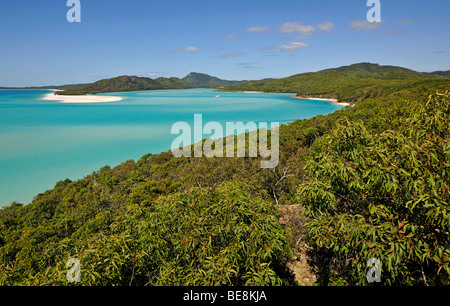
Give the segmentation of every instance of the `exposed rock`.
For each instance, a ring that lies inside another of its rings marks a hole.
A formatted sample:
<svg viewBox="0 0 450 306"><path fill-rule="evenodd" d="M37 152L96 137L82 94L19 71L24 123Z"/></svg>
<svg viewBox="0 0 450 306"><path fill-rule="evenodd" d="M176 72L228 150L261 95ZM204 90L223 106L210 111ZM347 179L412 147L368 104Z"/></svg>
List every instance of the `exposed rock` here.
<svg viewBox="0 0 450 306"><path fill-rule="evenodd" d="M294 204L292 205L282 205L278 207L280 214L279 222L282 226L290 228L292 235L290 238L290 242L295 254L294 258L287 263L287 268L293 273L296 282L300 285L310 285L316 281L317 277L313 272L313 270L308 263L308 258L305 250L306 246L302 239L305 233L304 230L304 225L305 219L299 215L303 211L303 207L299 204Z"/></svg>
<svg viewBox="0 0 450 306"><path fill-rule="evenodd" d="M303 286L310 285L315 282L317 278L316 276L312 271L312 267L308 264L306 255L300 255L300 256L287 263L287 268L294 274L295 278L295 280L298 284Z"/></svg>

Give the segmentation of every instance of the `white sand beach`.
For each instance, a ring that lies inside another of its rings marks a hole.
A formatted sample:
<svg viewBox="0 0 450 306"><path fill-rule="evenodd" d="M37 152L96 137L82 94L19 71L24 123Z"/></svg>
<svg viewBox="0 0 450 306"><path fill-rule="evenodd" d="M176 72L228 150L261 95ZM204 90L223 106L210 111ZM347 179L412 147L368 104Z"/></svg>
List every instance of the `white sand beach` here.
<svg viewBox="0 0 450 306"><path fill-rule="evenodd" d="M115 102L120 101L123 99L121 97L113 96L108 96L86 95L57 95L54 93L50 93L46 95L45 95L43 99L43 100L52 101L59 101L63 103L98 103Z"/></svg>
<svg viewBox="0 0 450 306"><path fill-rule="evenodd" d="M298 96L294 96L291 98L299 99L314 100L330 102L330 103L343 106L347 106L351 105L350 103L346 102L338 102L338 100L337 99L325 98L307 98Z"/></svg>
<svg viewBox="0 0 450 306"><path fill-rule="evenodd" d="M350 103L344 102L338 102L338 100L337 99L333 99L317 98L307 98L310 100L314 100L325 101L335 104L339 105L346 106L350 105Z"/></svg>

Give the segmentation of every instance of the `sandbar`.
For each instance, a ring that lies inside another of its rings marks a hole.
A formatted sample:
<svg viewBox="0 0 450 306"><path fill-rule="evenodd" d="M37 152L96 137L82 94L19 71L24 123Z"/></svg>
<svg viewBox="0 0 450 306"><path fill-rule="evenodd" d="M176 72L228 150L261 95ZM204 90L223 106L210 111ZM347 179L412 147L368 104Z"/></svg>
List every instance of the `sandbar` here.
<svg viewBox="0 0 450 306"><path fill-rule="evenodd" d="M108 96L86 95L57 95L54 93L50 93L45 95L42 99L48 101L59 101L63 103L100 103L115 102L120 101L123 99L121 97L113 96Z"/></svg>

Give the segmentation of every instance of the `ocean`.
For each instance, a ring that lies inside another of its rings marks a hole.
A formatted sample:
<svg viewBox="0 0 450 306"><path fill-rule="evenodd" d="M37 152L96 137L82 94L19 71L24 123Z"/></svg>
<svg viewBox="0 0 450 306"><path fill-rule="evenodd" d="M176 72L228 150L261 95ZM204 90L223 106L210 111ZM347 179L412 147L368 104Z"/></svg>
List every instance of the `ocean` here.
<svg viewBox="0 0 450 306"><path fill-rule="evenodd" d="M178 135L171 135L172 124L181 121L193 124L195 114L202 114L203 122L216 121L225 126L225 122L277 122L284 124L300 119L305 119L333 112L343 107L324 101L301 100L292 98L293 94L218 92L212 89L189 89L187 90L163 90L101 94L107 96L121 96L123 101L107 103L91 103L75 104L41 100L50 90L0 90L0 206L6 206L15 201L25 204L30 203L34 196L54 187L56 182L68 178L72 180L80 179L106 165L113 167L130 159L136 160L148 153L155 154L170 150L172 142Z"/></svg>

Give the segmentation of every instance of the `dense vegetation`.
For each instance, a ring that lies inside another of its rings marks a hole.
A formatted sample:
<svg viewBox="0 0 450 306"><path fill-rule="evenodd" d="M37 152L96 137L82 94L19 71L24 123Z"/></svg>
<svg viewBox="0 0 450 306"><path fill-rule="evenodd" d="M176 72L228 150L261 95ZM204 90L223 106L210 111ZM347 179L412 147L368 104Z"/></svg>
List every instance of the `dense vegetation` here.
<svg viewBox="0 0 450 306"><path fill-rule="evenodd" d="M339 271L339 275L351 283L364 283L364 276L367 272L366 264L369 258L383 259L383 276L386 284L418 284L422 283L436 285L448 284L450 272L450 188L449 180L450 162L450 100L448 94L436 94L417 113L408 119L398 118L397 129L380 132L370 130L361 122L343 121L328 135L319 141L318 147L327 146L326 150L314 155L307 165L308 180L298 188L298 201L306 206L305 216L310 220L308 224L310 245L336 260L333 264L340 264L344 269L351 267L347 272Z"/></svg>
<svg viewBox="0 0 450 306"><path fill-rule="evenodd" d="M163 89L182 89L193 88L192 84L186 82L180 79L174 77L170 78L159 78L153 79L145 77L129 76L121 76L113 78L100 80L96 82L88 84L72 85L65 86L56 89L64 89L55 93L59 95L81 95L101 93L112 92L137 91Z"/></svg>
<svg viewBox="0 0 450 306"><path fill-rule="evenodd" d="M185 77L181 79L189 83L198 87L207 87L216 88L225 86L229 85L233 85L241 83L243 81L231 81L220 79L216 77L205 74L193 72L191 72Z"/></svg>
<svg viewBox="0 0 450 306"><path fill-rule="evenodd" d="M450 70L446 70L448 71L438 71L432 72L429 74L436 75L437 75L450 78Z"/></svg>
<svg viewBox="0 0 450 306"><path fill-rule="evenodd" d="M450 93L450 79L419 79L406 86L391 87L391 78L384 83L380 81L379 86L392 88L372 95L379 87L366 88L369 97L349 107L331 114L294 122L280 127L280 162L276 169L260 169L260 158L174 158L170 152L144 156L138 161L128 161L112 169L107 166L77 181L65 180L57 183L55 188L38 195L28 206L15 203L0 210L0 285L66 285L67 262L71 257L81 260L81 285L292 285L295 281L285 268L286 262L299 252L306 252L318 277L317 284L366 284L366 263L369 258L378 258L382 263L382 285L450 285L450 250L449 239L450 225L448 172L450 168ZM281 205L302 204L301 221L285 227L280 226L278 209ZM347 89L345 81L341 88L344 93Z"/></svg>
<svg viewBox="0 0 450 306"><path fill-rule="evenodd" d="M250 81L231 86L224 88L227 90L277 92L287 92L296 93L302 97L334 98L346 102L355 102L370 98L377 98L384 97L386 93L400 91L404 89L407 91L414 89L421 90L421 87L428 86L430 82L433 82L435 88L445 89L448 83L448 79L444 76L431 74L421 73L409 69L392 66L381 66L377 64L365 63L361 63L348 66L308 73L297 74L283 79L268 79L257 81Z"/></svg>
<svg viewBox="0 0 450 306"><path fill-rule="evenodd" d="M175 77L167 78L162 77L153 79L147 77L127 76L121 76L113 78L100 80L93 83L56 86L49 87L49 88L62 90L55 93L61 95L81 95L114 92L139 91L148 90L182 89L186 89L198 87L209 87L213 88L237 84L241 81L229 81L210 76L206 74L196 73L191 73L182 79L180 79Z"/></svg>
<svg viewBox="0 0 450 306"><path fill-rule="evenodd" d="M228 85L232 85L240 83L240 81L230 81L224 80L204 74L198 73L191 73L182 79L176 78L175 77L167 78L160 77L160 78L153 79L145 77L129 76L123 76L107 79L103 79L93 83L88 84L70 85L61 86L52 88L63 90L55 93L61 95L80 95L113 92L135 91L150 90L179 89L185 89L199 87L210 87L214 88Z"/></svg>

